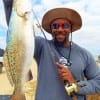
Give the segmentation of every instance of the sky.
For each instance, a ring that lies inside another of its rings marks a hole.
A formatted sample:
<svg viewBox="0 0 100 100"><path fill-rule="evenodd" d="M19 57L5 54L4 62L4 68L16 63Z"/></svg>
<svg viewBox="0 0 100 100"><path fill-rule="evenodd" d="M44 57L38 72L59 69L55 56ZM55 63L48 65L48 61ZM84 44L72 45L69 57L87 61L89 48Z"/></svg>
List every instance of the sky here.
<svg viewBox="0 0 100 100"><path fill-rule="evenodd" d="M76 10L81 15L82 19L82 28L79 30L75 32L73 32L73 41L78 44L82 47L86 48L89 51L95 56L95 55L99 55L100 53L100 1L98 0L32 0L33 8L40 23L44 13L49 10L56 7L68 7ZM6 45L6 38L7 26L5 18L4 8L3 5L2 0L0 0L0 48L1 48L5 49ZM43 36L41 32L38 28L35 28L36 32L36 36L37 35ZM51 38L49 34L45 32L48 39ZM34 21L35 23L36 25L36 21Z"/></svg>

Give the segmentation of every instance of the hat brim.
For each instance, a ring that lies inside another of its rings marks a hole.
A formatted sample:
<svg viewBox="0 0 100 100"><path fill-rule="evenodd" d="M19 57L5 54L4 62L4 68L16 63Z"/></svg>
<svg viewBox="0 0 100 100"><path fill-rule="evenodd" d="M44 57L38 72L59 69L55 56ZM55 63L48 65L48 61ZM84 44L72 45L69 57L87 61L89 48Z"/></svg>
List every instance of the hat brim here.
<svg viewBox="0 0 100 100"><path fill-rule="evenodd" d="M81 17L75 10L67 8L57 8L53 9L47 12L43 17L42 22L42 26L45 31L49 33L51 33L51 27L50 29L51 22L55 20L55 19L62 18L66 19L70 21L72 25L72 32L77 30L81 28L82 24L82 20Z"/></svg>

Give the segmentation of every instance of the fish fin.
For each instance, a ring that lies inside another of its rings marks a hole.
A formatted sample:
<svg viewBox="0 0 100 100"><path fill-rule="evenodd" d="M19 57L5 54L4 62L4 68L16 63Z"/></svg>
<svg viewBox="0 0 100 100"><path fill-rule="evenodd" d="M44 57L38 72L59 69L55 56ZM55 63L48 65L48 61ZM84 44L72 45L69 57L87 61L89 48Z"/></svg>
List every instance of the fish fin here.
<svg viewBox="0 0 100 100"><path fill-rule="evenodd" d="M12 86L14 85L13 82L12 76L10 71L10 67L8 59L7 51L6 49L3 57L4 61L4 68L5 66L7 76L9 81Z"/></svg>
<svg viewBox="0 0 100 100"><path fill-rule="evenodd" d="M15 94L11 96L10 100L26 100L25 95L20 94L22 95L16 94Z"/></svg>

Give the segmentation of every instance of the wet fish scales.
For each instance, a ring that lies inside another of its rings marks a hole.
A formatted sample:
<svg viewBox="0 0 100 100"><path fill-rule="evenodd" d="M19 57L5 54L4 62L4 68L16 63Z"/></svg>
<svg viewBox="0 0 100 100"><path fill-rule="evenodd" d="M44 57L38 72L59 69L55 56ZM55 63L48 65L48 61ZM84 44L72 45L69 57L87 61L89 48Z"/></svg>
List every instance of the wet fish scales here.
<svg viewBox="0 0 100 100"><path fill-rule="evenodd" d="M18 6L17 4L25 3L27 2L21 2L24 0L14 0L13 5L11 17L8 30L7 45L6 50L4 56L4 65L6 69L7 75L10 81L10 82L14 87L14 95L11 100L22 100L26 99L22 96L23 94L23 86L26 80L25 76L27 75L29 69L29 65L31 64L33 58L34 52L34 46L33 23L33 19L31 13L31 9L27 9L23 11L20 8L24 7L26 7L22 5ZM31 1L26 1L29 2ZM21 12L19 11L21 10Z"/></svg>

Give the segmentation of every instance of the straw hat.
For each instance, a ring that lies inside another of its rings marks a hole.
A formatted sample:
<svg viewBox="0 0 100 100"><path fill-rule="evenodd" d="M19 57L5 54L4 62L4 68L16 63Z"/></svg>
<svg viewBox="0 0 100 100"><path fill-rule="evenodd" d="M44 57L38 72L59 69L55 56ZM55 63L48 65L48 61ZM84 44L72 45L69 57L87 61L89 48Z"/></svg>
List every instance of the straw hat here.
<svg viewBox="0 0 100 100"><path fill-rule="evenodd" d="M80 14L79 16L78 12L75 11L75 10L67 8L55 8L50 10L46 13L45 14L43 17L42 22L42 26L46 32L47 30L48 33L52 33L51 32L50 26L52 22L53 21L58 18L62 18L66 19L70 21L72 25L72 32L77 30L81 28L82 24L82 20Z"/></svg>

